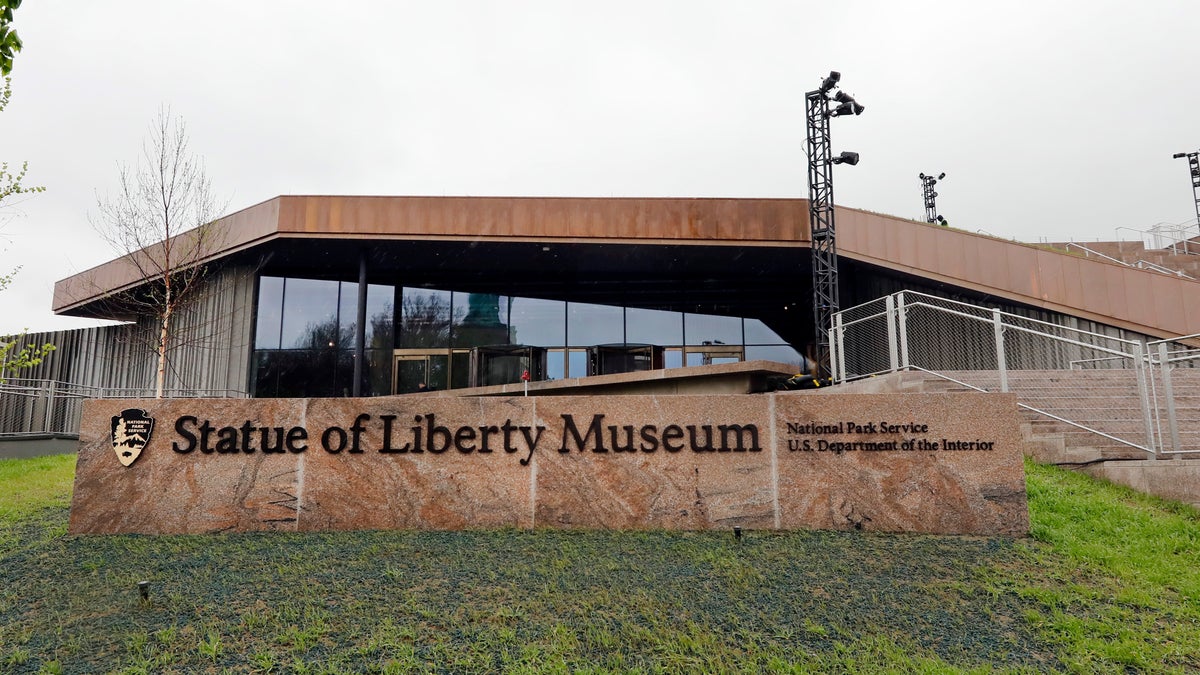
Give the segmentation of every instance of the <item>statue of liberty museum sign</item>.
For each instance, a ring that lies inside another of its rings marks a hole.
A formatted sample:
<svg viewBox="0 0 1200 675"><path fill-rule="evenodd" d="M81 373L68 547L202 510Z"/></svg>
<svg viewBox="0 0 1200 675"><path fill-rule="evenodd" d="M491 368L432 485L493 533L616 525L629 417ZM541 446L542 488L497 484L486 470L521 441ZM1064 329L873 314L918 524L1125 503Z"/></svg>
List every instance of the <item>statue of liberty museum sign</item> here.
<svg viewBox="0 0 1200 675"><path fill-rule="evenodd" d="M589 396L482 398L418 396L353 399L240 399L92 400L85 404L70 526L71 533L191 533L258 530L449 529L500 527L719 529L732 527L774 529L819 528L906 532L1022 535L1029 529L1015 397L996 394L777 394L708 396Z"/></svg>

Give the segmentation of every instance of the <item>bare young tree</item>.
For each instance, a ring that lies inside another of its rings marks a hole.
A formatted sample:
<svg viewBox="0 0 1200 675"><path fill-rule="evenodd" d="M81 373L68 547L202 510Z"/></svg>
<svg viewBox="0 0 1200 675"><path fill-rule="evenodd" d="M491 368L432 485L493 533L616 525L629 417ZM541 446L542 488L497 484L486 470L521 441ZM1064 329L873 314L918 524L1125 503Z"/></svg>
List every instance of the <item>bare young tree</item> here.
<svg viewBox="0 0 1200 675"><path fill-rule="evenodd" d="M212 192L202 159L190 153L185 123L164 108L158 114L143 145L141 158L136 166L119 165L120 188L116 195L98 198L99 217L92 224L133 269L142 282L120 296L118 301L134 315L153 317L158 335L153 347L157 357L156 396L162 398L170 353L179 341L172 334L175 315L203 291L208 271L206 261L222 246L224 234L214 222L220 211Z"/></svg>

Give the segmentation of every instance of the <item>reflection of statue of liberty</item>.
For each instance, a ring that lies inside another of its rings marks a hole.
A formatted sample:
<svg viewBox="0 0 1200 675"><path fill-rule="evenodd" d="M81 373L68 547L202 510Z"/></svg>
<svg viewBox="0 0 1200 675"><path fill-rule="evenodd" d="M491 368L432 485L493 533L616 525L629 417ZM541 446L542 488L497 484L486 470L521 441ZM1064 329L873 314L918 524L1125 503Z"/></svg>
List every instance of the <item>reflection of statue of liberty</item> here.
<svg viewBox="0 0 1200 675"><path fill-rule="evenodd" d="M458 324L455 330L457 346L471 346L508 344L512 338L507 322L502 321L500 317L500 296L493 294L471 293L468 297L468 310L466 315Z"/></svg>
<svg viewBox="0 0 1200 675"><path fill-rule="evenodd" d="M504 326L499 317L499 296L494 294L471 293L468 297L468 312L461 325L483 327L500 327Z"/></svg>

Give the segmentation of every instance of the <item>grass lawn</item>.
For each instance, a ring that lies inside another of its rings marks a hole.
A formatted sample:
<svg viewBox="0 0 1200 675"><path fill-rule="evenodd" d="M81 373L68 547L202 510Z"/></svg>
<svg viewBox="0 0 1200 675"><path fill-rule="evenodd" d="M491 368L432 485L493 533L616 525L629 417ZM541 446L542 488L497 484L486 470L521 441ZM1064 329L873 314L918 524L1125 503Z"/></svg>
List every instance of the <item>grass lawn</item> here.
<svg viewBox="0 0 1200 675"><path fill-rule="evenodd" d="M819 532L749 532L738 542L729 533L532 531L406 532L65 537L74 456L0 461L0 672L259 672L263 673L436 672L1200 672L1200 518L1194 509L1150 498L1051 467L1027 465L1033 537L1025 540ZM138 598L139 580L150 580L150 600Z"/></svg>

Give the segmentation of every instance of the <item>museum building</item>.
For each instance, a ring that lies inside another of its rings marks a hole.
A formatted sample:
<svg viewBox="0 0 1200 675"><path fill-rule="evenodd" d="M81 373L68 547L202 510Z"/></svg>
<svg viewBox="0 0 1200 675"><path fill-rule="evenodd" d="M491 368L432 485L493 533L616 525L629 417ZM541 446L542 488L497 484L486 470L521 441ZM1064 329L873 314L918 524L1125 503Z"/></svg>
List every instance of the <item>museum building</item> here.
<svg viewBox="0 0 1200 675"><path fill-rule="evenodd" d="M801 371L813 333L812 276L806 199L676 199L279 196L217 220L218 244L205 254L207 285L175 319L167 387L182 395L213 392L260 397L374 396L512 383L526 376L534 382L765 359ZM991 306L1054 323L1136 340L1200 333L1200 300L1191 281L965 231L841 207L837 209L840 302L846 308L905 288ZM52 308L58 314L124 321L128 323L29 336L60 347L27 376L106 389L144 391L154 383L154 319L138 315L129 300L151 284L127 258L119 258L56 283Z"/></svg>

